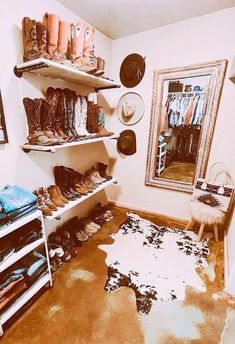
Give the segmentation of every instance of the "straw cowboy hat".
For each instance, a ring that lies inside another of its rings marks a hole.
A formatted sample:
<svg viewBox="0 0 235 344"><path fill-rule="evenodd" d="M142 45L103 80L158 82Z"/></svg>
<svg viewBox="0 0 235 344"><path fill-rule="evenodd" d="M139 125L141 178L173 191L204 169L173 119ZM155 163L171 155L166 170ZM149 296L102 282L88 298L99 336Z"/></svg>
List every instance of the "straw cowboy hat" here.
<svg viewBox="0 0 235 344"><path fill-rule="evenodd" d="M127 125L131 125L135 124L140 121L143 116L144 112L144 103L142 98L139 94L132 92L128 92L121 97L117 105L116 112L118 118L122 123Z"/></svg>
<svg viewBox="0 0 235 344"><path fill-rule="evenodd" d="M130 88L137 86L141 81L144 75L145 71L145 58L138 54L134 53L127 56L123 61L120 68L120 78L121 82L125 87Z"/></svg>

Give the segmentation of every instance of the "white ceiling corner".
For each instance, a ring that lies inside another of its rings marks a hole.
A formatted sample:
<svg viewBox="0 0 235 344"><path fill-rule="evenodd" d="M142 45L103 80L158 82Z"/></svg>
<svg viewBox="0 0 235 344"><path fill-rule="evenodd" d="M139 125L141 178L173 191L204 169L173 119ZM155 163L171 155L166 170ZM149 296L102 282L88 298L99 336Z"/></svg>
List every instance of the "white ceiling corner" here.
<svg viewBox="0 0 235 344"><path fill-rule="evenodd" d="M112 39L116 39L133 34L152 29L194 17L225 9L231 7L235 7L235 0L149 0L77 0L57 0L104 34Z"/></svg>

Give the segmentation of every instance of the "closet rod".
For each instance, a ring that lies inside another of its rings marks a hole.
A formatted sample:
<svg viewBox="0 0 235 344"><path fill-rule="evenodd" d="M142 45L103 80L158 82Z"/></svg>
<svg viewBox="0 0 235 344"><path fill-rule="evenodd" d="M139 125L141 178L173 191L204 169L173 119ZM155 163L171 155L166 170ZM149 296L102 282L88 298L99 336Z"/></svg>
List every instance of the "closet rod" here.
<svg viewBox="0 0 235 344"><path fill-rule="evenodd" d="M191 96L201 94L205 94L205 91L198 91L196 92L168 92L168 95L193 95Z"/></svg>

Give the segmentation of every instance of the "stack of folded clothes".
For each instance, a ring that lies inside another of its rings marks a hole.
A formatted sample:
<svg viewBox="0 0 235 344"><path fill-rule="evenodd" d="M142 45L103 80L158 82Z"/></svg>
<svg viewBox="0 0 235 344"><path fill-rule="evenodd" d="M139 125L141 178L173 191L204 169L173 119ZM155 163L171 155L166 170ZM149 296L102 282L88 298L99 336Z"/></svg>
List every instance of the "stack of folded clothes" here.
<svg viewBox="0 0 235 344"><path fill-rule="evenodd" d="M10 306L14 301L19 296L47 271L47 261L45 257L41 254L35 251L26 256L2 273L0 275L0 311L3 311L5 308Z"/></svg>
<svg viewBox="0 0 235 344"><path fill-rule="evenodd" d="M16 220L21 217L30 213L36 210L37 208L36 204L37 198L33 193L18 186L6 185L4 188L0 189L0 226L5 224Z"/></svg>
<svg viewBox="0 0 235 344"><path fill-rule="evenodd" d="M1 239L0 244L0 265L6 260L14 253L19 251L20 250L25 246L41 238L42 238L41 225L41 221L37 219L36 219L28 223L20 228L17 232L17 237L14 232L8 235L8 236Z"/></svg>
<svg viewBox="0 0 235 344"><path fill-rule="evenodd" d="M42 228L40 219L36 219L32 221L21 227L17 232L17 236L13 233L7 236L7 239L11 241L11 245L15 248L15 252L17 252L25 246L41 238L42 238Z"/></svg>

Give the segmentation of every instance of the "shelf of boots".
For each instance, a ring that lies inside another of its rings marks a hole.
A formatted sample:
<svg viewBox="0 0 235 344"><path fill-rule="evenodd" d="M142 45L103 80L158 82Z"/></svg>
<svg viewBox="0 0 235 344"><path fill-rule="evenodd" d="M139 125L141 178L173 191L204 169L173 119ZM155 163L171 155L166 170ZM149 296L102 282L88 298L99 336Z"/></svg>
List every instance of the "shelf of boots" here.
<svg viewBox="0 0 235 344"><path fill-rule="evenodd" d="M54 153L58 149L69 147L77 146L81 145L86 144L97 142L105 141L113 139L117 139L117 136L115 135L111 135L109 136L96 137L92 138L88 139L89 138L78 140L80 141L75 141L59 145L45 146L35 145L25 144L21 146L24 152L28 153L29 152L32 150L35 151L47 152Z"/></svg>
<svg viewBox="0 0 235 344"><path fill-rule="evenodd" d="M81 203L88 199L102 190L109 186L113 184L117 184L117 180L114 178L111 179L99 185L98 186L93 192L88 194L89 195L84 195L80 198L74 201L68 201L70 202L63 207L64 208L60 208L56 211L53 211L53 215L51 216L46 216L44 217L48 220L60 219L60 215L67 211L67 210L71 209Z"/></svg>
<svg viewBox="0 0 235 344"><path fill-rule="evenodd" d="M48 77L64 80L75 83L79 83L79 85L87 86L93 88L97 91L105 89L119 88L121 86L112 81L102 77L98 77L79 70L74 68L74 67L62 64L43 58L39 58L37 59L18 64L14 67L14 72L17 77L22 77L25 72L28 72L43 76Z"/></svg>

